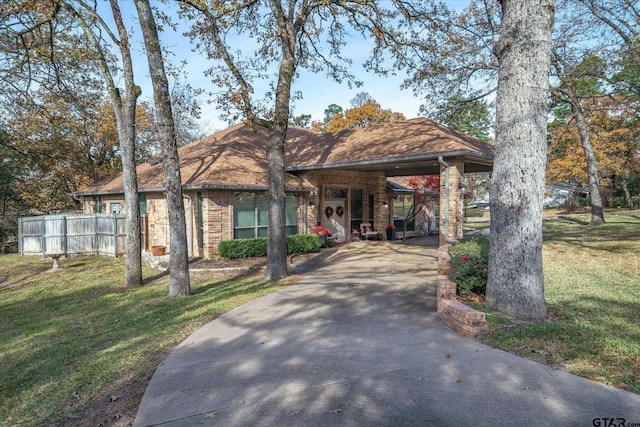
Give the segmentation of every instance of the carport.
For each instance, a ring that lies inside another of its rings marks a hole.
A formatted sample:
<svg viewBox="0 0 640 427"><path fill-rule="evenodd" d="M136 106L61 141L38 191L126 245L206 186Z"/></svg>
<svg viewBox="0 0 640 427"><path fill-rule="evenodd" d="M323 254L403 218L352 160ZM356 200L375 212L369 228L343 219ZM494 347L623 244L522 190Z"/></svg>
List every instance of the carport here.
<svg viewBox="0 0 640 427"><path fill-rule="evenodd" d="M424 118L418 118L374 127L354 129L315 137L313 143L299 139L295 140L288 149L287 157L288 163L287 171L305 177L307 173L322 171L341 171L370 172L385 177L431 175L440 174L440 209L439 216L440 244L463 237L464 210L462 180L464 173L491 172L494 154L493 146ZM379 223L388 223L381 204L377 202L375 217ZM383 190L377 192L382 195Z"/></svg>

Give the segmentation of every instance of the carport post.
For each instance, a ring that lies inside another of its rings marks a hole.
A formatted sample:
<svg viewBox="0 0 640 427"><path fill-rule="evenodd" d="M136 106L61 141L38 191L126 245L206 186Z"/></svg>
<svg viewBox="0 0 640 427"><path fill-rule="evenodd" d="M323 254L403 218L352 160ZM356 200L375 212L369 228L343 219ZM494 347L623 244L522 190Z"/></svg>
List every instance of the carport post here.
<svg viewBox="0 0 640 427"><path fill-rule="evenodd" d="M439 220L439 245L442 246L449 240L460 240L463 236L463 203L462 193L460 189L464 168L464 163L455 159L453 160L447 160L445 164L441 161L440 168L440 187ZM448 201L448 212L446 210Z"/></svg>

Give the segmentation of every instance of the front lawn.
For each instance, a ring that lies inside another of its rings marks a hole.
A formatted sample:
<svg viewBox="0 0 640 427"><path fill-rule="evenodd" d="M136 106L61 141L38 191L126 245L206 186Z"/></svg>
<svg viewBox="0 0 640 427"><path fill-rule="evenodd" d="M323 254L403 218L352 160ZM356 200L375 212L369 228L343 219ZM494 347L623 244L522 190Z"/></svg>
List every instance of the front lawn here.
<svg viewBox="0 0 640 427"><path fill-rule="evenodd" d="M154 270L145 269L145 286L135 289L123 288L124 260L103 257L91 257L62 260L60 269L51 272L51 260L13 255L0 256L0 401L0 426L94 425L129 425L149 379L159 364L173 348L199 327L225 312L286 285L261 280L261 276L243 277L241 272L227 273L227 277L218 277L211 273L192 273L192 297L168 298L168 276Z"/></svg>
<svg viewBox="0 0 640 427"><path fill-rule="evenodd" d="M607 213L605 226L587 226L589 215L574 216L543 221L545 292L549 315L547 321L536 324L492 321L492 331L487 343L522 356L558 366L582 376L640 393L640 211ZM499 320L498 314L488 316Z"/></svg>

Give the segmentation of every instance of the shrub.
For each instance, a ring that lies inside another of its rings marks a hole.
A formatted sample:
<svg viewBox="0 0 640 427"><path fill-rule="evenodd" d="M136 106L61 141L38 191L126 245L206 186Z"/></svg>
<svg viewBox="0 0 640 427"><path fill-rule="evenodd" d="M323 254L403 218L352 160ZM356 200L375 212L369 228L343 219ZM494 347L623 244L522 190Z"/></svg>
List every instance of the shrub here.
<svg viewBox="0 0 640 427"><path fill-rule="evenodd" d="M486 290L489 243L488 239L480 237L474 237L469 239L465 239L452 246L449 250L452 266L452 271L449 276L451 280L457 284L458 295L467 296L473 293L484 294Z"/></svg>
<svg viewBox="0 0 640 427"><path fill-rule="evenodd" d="M221 256L227 258L238 258L261 257L267 255L267 237L259 237L250 239L238 239L222 241L219 243L218 248ZM318 252L320 248L320 240L318 234L300 234L287 237L287 254L299 253Z"/></svg>
<svg viewBox="0 0 640 427"><path fill-rule="evenodd" d="M267 252L267 237L257 237L259 238L245 239L238 239L223 241L219 243L218 248L221 256L228 258L245 258L266 256Z"/></svg>
<svg viewBox="0 0 640 427"><path fill-rule="evenodd" d="M318 252L320 249L320 238L318 234L295 234L297 235L292 235L287 238L287 253L290 254L301 253Z"/></svg>

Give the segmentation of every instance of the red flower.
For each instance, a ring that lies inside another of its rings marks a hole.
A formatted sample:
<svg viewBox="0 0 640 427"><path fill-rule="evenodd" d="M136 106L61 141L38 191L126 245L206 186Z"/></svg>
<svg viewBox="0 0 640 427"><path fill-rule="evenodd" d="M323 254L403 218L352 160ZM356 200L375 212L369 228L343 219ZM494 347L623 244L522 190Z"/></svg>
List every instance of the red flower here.
<svg viewBox="0 0 640 427"><path fill-rule="evenodd" d="M391 230L396 229L396 226L392 224L388 225L386 228L387 230Z"/></svg>
<svg viewBox="0 0 640 427"><path fill-rule="evenodd" d="M464 261L469 261L470 259L470 257L466 255L462 255L461 258Z"/></svg>
<svg viewBox="0 0 640 427"><path fill-rule="evenodd" d="M323 235L332 236L332 233L322 225L318 225L315 229L314 232L317 234Z"/></svg>

